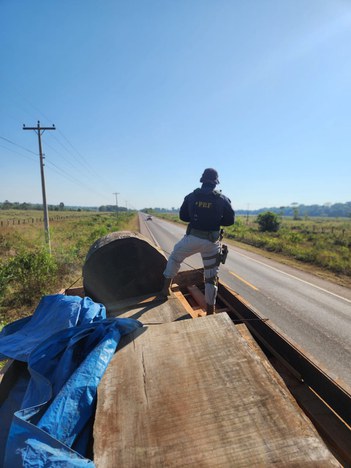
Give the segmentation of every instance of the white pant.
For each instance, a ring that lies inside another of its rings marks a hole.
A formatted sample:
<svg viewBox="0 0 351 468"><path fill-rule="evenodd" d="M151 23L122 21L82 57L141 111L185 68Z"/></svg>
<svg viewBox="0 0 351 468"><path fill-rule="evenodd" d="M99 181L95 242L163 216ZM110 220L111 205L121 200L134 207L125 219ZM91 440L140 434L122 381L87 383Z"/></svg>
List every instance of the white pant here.
<svg viewBox="0 0 351 468"><path fill-rule="evenodd" d="M199 253L201 254L204 266L205 288L205 295L206 303L210 305L215 305L218 288L216 279L218 275L219 267L216 257L220 252L220 241L214 242L191 235L185 235L174 247L173 251L168 260L166 268L163 274L167 278L173 278L179 270L180 266L184 259L194 254ZM211 282L206 281L211 280Z"/></svg>

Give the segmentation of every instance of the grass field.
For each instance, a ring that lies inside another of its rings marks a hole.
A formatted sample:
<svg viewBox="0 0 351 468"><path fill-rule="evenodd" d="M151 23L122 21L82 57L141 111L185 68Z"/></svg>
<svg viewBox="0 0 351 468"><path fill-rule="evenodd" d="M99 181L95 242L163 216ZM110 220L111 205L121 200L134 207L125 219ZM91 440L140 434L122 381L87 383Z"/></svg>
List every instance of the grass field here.
<svg viewBox="0 0 351 468"><path fill-rule="evenodd" d="M31 221L40 218L41 212L29 212L17 211L0 211L0 326L15 319L32 313L42 295L55 293L77 281L77 285L81 285L81 274L84 260L90 246L99 238L111 232L122 230L139 231L138 218L136 212L120 212L117 218L115 213L78 212L61 212L49 213L52 255L49 255L45 242L44 230L42 221ZM15 222L8 224L4 222L9 219ZM22 223L24 219L31 220L27 223Z"/></svg>
<svg viewBox="0 0 351 468"><path fill-rule="evenodd" d="M50 212L50 228L52 255L47 253L41 212L21 211L5 211L0 211L0 325L32 313L40 298L44 294L56 293L63 288L67 288L77 281L76 285L81 285L81 272L85 257L93 242L107 233L122 230L139 231L138 218L135 212L120 212L118 218L115 213L77 212ZM351 219L343 219L315 218L307 220L295 220L283 217L279 231L274 233L260 232L254 217L237 217L235 225L225 230L228 241L249 249L258 249L261 253L287 263L291 262L302 267L345 286L351 286ZM176 215L162 215L163 218L173 221L180 221Z"/></svg>
<svg viewBox="0 0 351 468"><path fill-rule="evenodd" d="M325 277L345 286L351 286L351 219L314 218L299 220L284 217L280 219L281 225L278 232L259 232L259 225L255 222L256 216L242 217L238 216L233 226L225 228L225 237L247 248L259 249L263 254L267 253L277 259L289 263L289 259L302 268ZM172 221L179 221L177 215L160 215L160 217Z"/></svg>

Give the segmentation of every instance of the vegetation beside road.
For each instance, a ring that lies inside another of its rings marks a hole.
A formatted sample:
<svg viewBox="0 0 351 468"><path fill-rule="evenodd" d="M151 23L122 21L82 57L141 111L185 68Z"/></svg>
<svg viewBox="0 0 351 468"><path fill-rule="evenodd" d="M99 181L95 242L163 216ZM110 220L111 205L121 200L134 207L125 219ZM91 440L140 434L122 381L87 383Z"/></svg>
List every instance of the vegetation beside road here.
<svg viewBox="0 0 351 468"><path fill-rule="evenodd" d="M44 239L43 223L25 224L13 224L9 226L0 226L0 326L19 318L32 313L42 295L56 293L61 289L69 286L81 277L83 263L89 248L97 239L111 232L122 230L139 231L137 212L120 212L117 217L115 213L77 212L75 217L73 212L62 212L63 219L50 221L50 229L52 256L48 253ZM10 214L14 220L32 216L29 212L18 211Z"/></svg>
<svg viewBox="0 0 351 468"><path fill-rule="evenodd" d="M293 260L304 269L311 271L313 267L316 272L331 279L333 275L336 283L351 286L351 220L346 218L313 218L301 220L296 220L286 217L280 218L280 228L275 232L262 232L255 216L238 216L233 226L225 228L225 237L239 243L244 248L257 248L264 252L272 254L277 258L284 260ZM166 214L156 215L174 222L180 222L178 216ZM321 274L324 270L325 275Z"/></svg>
<svg viewBox="0 0 351 468"><path fill-rule="evenodd" d="M111 213L83 212L62 212L61 218L55 221L53 213L50 224L52 255L47 252L44 240L44 231L42 222L17 224L18 219L32 218L33 212L16 210L12 212L6 211L6 218L16 220L10 225L0 225L0 327L9 322L32 313L42 295L58 292L61 288L68 287L81 277L82 268L87 251L94 241L110 232L121 230L139 230L137 213L131 212ZM262 232L255 216L238 216L234 226L225 229L225 236L230 242L250 250L255 250L269 257L297 266L346 286L351 286L351 219L314 218L301 220L290 218L280 218L280 228L275 232ZM180 222L178 215L156 214L160 217L172 221ZM0 211L0 220L4 218L4 212ZM81 286L81 281L74 284Z"/></svg>

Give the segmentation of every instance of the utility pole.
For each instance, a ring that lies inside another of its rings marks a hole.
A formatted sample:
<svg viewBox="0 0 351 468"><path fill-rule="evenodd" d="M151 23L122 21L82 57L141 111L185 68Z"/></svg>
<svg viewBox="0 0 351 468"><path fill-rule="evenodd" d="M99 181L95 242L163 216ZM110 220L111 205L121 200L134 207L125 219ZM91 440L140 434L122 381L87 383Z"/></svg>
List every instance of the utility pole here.
<svg viewBox="0 0 351 468"><path fill-rule="evenodd" d="M56 130L55 125L52 125L52 127L40 127L40 121L38 121L36 127L27 127L23 124L23 130L32 130L36 132L38 136L39 151L41 176L42 192L43 204L44 218L45 238L48 245L49 253L51 254L50 234L49 229L49 220L47 203L46 198L45 180L44 173L44 156L42 151L41 136L46 130Z"/></svg>
<svg viewBox="0 0 351 468"><path fill-rule="evenodd" d="M118 197L119 193L115 192L113 194L115 195L116 199L116 207L117 219L118 217Z"/></svg>

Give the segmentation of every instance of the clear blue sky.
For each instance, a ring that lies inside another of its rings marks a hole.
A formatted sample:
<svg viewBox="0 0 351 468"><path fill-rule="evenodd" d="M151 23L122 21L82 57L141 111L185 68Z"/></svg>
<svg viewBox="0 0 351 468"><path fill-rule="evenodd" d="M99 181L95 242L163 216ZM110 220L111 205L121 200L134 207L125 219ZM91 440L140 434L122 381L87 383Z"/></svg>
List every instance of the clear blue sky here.
<svg viewBox="0 0 351 468"><path fill-rule="evenodd" d="M37 137L34 132L22 130L22 125L56 125L57 130L44 132L43 137L48 204L56 204L96 206L115 203L113 192L118 192L118 205L131 207L179 207L185 195L200 185L199 179L204 168L213 167L219 171L222 192L230 197L234 208L241 209L304 204L351 201L351 2L346 0L140 0L0 0L0 200L42 202Z"/></svg>

